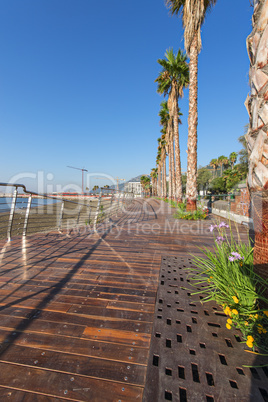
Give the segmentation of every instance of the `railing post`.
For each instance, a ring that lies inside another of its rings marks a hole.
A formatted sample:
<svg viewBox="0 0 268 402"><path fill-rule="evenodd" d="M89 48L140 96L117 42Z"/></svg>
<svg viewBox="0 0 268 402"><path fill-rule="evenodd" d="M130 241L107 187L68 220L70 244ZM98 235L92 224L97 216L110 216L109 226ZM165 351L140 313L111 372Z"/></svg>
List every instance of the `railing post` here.
<svg viewBox="0 0 268 402"><path fill-rule="evenodd" d="M7 236L9 242L11 239L11 235L13 223L14 218L15 210L16 203L18 190L17 187L16 187L13 194L12 202L10 212L9 221L8 223Z"/></svg>
<svg viewBox="0 0 268 402"><path fill-rule="evenodd" d="M121 195L118 191L117 198L117 204L116 213L116 217L118 217L119 206L120 202L120 197Z"/></svg>
<svg viewBox="0 0 268 402"><path fill-rule="evenodd" d="M80 206L78 212L76 225L78 225L79 224L79 220L82 208L82 206Z"/></svg>
<svg viewBox="0 0 268 402"><path fill-rule="evenodd" d="M30 196L29 196L26 210L24 223L23 232L23 236L26 236L28 223L30 211L32 200L32 196L30 193Z"/></svg>
<svg viewBox="0 0 268 402"><path fill-rule="evenodd" d="M88 225L90 226L91 210L91 208L90 204L91 200L89 200L89 205L88 206L89 210L88 221Z"/></svg>
<svg viewBox="0 0 268 402"><path fill-rule="evenodd" d="M64 209L64 200L62 200L60 213L58 227L58 231L60 231L62 226L63 215Z"/></svg>
<svg viewBox="0 0 268 402"><path fill-rule="evenodd" d="M110 208L110 212L109 221L111 221L111 217L113 212L113 204L114 194L112 191L110 206L111 207L107 209L109 210Z"/></svg>
<svg viewBox="0 0 268 402"><path fill-rule="evenodd" d="M98 202L95 216L94 223L94 230L96 233L96 230L97 220L100 208L101 200L102 192L100 191Z"/></svg>

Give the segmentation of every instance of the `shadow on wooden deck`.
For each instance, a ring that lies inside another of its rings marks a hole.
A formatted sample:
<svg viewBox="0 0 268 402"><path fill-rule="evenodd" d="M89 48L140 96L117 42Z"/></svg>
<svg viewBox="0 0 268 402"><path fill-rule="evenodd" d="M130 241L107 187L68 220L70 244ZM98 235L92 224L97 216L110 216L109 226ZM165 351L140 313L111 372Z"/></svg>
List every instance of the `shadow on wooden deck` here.
<svg viewBox="0 0 268 402"><path fill-rule="evenodd" d="M172 217L172 211L164 202L137 200L114 220L98 227L98 233L90 233L87 227L82 227L67 234L50 233L30 236L25 239L16 238L10 243L1 242L0 263L0 400L25 401L70 400L79 401L142 400L148 360L151 335L153 326L156 295L158 286L161 257L167 255L177 256L197 252L197 246L213 244L213 238L208 229L210 222L175 222Z"/></svg>

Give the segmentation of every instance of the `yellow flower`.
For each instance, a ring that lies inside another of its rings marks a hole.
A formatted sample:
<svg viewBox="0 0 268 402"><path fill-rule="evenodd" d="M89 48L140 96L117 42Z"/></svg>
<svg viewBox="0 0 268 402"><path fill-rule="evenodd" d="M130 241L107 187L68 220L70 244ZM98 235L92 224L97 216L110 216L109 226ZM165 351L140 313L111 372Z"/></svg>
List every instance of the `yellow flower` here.
<svg viewBox="0 0 268 402"><path fill-rule="evenodd" d="M254 342L254 338L250 335L247 336L247 341L248 341L252 343Z"/></svg>
<svg viewBox="0 0 268 402"><path fill-rule="evenodd" d="M239 301L237 297L236 296L232 296L233 299L236 304L240 302Z"/></svg>
<svg viewBox="0 0 268 402"><path fill-rule="evenodd" d="M258 313L257 315L256 313L254 317L257 319L258 319L259 315L258 317Z"/></svg>
<svg viewBox="0 0 268 402"><path fill-rule="evenodd" d="M244 323L247 327L249 324L246 320Z"/></svg>
<svg viewBox="0 0 268 402"><path fill-rule="evenodd" d="M265 314L268 318L268 311L267 310L262 312Z"/></svg>
<svg viewBox="0 0 268 402"><path fill-rule="evenodd" d="M224 312L226 315L230 315L231 313L231 311L228 305L224 310Z"/></svg>
<svg viewBox="0 0 268 402"><path fill-rule="evenodd" d="M226 325L227 329L231 329L231 325L227 323Z"/></svg>
<svg viewBox="0 0 268 402"><path fill-rule="evenodd" d="M253 343L248 340L247 341L246 343L249 348L253 348Z"/></svg>
<svg viewBox="0 0 268 402"><path fill-rule="evenodd" d="M239 314L237 310L235 309L233 309L232 312L232 314L237 315Z"/></svg>
<svg viewBox="0 0 268 402"><path fill-rule="evenodd" d="M229 317L227 320L227 324L228 322L231 326L232 322L232 321Z"/></svg>
<svg viewBox="0 0 268 402"><path fill-rule="evenodd" d="M265 329L264 328L261 324L259 324L257 325L259 334L263 333L267 333L267 330Z"/></svg>

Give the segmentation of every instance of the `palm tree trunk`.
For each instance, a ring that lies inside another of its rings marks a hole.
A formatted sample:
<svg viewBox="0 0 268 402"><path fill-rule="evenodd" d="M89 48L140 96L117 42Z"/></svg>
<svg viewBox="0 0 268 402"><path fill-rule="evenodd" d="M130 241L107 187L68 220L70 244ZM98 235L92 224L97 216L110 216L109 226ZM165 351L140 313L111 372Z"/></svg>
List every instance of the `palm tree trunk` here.
<svg viewBox="0 0 268 402"><path fill-rule="evenodd" d="M247 40L247 44L250 61L250 72L249 72L251 92L246 101L246 105L250 118L250 123L248 132L246 135L249 157L248 185L251 195L251 202L253 215L255 239L254 254L254 264L256 273L265 278L268 278L268 167L267 163L268 147L268 79L266 71L268 66L267 59L267 38L268 32L267 15L268 5L266 0L255 0L254 5L254 12L252 21L253 25L253 29ZM268 298L268 289L266 294Z"/></svg>
<svg viewBox="0 0 268 402"><path fill-rule="evenodd" d="M179 134L178 113L178 98L176 89L174 87L173 106L173 113L174 135L175 149L175 153L176 173L175 171L176 176L175 181L176 179L176 192L175 196L178 202L182 202L182 187L181 166L180 152L179 139Z"/></svg>
<svg viewBox="0 0 268 402"><path fill-rule="evenodd" d="M170 154L171 172L171 179L172 187L171 194L171 198L174 198L176 193L175 173L174 155L174 150L173 133L172 136L170 144Z"/></svg>
<svg viewBox="0 0 268 402"><path fill-rule="evenodd" d="M171 147L170 142L168 146L169 163L169 199L172 199L172 174L171 157Z"/></svg>
<svg viewBox="0 0 268 402"><path fill-rule="evenodd" d="M161 196L163 199L164 195L164 182L163 178L164 174L164 162L162 158L161 163Z"/></svg>
<svg viewBox="0 0 268 402"><path fill-rule="evenodd" d="M163 193L164 193L163 195L165 199L167 195L166 177L166 151L165 154L163 162Z"/></svg>
<svg viewBox="0 0 268 402"><path fill-rule="evenodd" d="M197 188L197 135L198 113L197 107L198 91L198 80L197 82L198 74L198 33L196 30L191 46L190 51L189 74L189 105L188 128L188 144L187 155L188 153L187 162L187 183L186 188L187 210L196 210Z"/></svg>
<svg viewBox="0 0 268 402"><path fill-rule="evenodd" d="M158 167L158 178L157 189L157 193L158 197L161 197L161 166L159 162Z"/></svg>

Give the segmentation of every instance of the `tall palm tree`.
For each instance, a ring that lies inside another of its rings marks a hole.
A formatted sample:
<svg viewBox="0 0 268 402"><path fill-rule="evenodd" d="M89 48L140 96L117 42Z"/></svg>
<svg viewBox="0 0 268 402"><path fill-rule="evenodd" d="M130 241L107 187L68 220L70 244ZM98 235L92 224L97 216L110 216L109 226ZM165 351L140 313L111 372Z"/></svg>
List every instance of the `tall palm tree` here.
<svg viewBox="0 0 268 402"><path fill-rule="evenodd" d="M156 158L156 162L158 174L157 181L157 196L160 197L161 197L161 168L160 161L161 157L159 153L158 153Z"/></svg>
<svg viewBox="0 0 268 402"><path fill-rule="evenodd" d="M165 101L160 104L161 108L158 115L160 116L160 124L162 125L161 134L162 132L161 140L162 150L162 154L163 176L162 184L163 192L163 196L165 197L167 196L166 175L166 157L168 145L167 143L168 131L168 124L170 116L169 117L169 112L168 108L167 101Z"/></svg>
<svg viewBox="0 0 268 402"><path fill-rule="evenodd" d="M156 190L157 174L157 170L158 172L157 168L152 168L151 170L150 177L151 175L152 185L152 195L155 196L157 195Z"/></svg>
<svg viewBox="0 0 268 402"><path fill-rule="evenodd" d="M155 81L158 83L158 87L157 91L165 96L168 94L170 102L168 103L169 109L169 113L173 123L173 133L175 145L176 183L176 198L181 201L182 199L182 190L181 167L179 139L179 122L178 117L179 115L178 98L183 96L183 89L189 84L189 68L187 62L187 57L179 48L177 55L175 55L172 48L166 51L165 59L158 59L158 63L162 66L162 70L159 76Z"/></svg>
<svg viewBox="0 0 268 402"><path fill-rule="evenodd" d="M204 21L206 13L213 7L217 0L166 0L166 3L172 14L177 14L181 11L183 20L185 49L190 60L189 67L189 72L190 76L189 81L189 104L188 127L188 147L187 151L188 155L187 162L187 184L186 188L187 208L189 210L196 210L197 186L197 124L198 120L197 97L198 81L197 77L198 69L198 55L201 49L201 27Z"/></svg>
<svg viewBox="0 0 268 402"><path fill-rule="evenodd" d="M176 190L175 169L174 145L174 127L173 122L171 117L168 122L167 131L168 150L169 156L169 175L170 179L169 186L169 198L171 199L175 199ZM169 96L167 103L168 105L168 109L172 110L172 100Z"/></svg>
<svg viewBox="0 0 268 402"><path fill-rule="evenodd" d="M216 176L216 172L218 165L218 160L215 158L211 160L209 164L213 169L214 170L213 174L213 178L217 177Z"/></svg>
<svg viewBox="0 0 268 402"><path fill-rule="evenodd" d="M236 163L238 155L238 153L234 152L232 152L229 156L229 160L231 164L232 170L233 168L235 163Z"/></svg>
<svg viewBox="0 0 268 402"><path fill-rule="evenodd" d="M267 58L267 31L268 27L267 18L267 0L254 0L254 11L252 21L253 29L247 40L247 45L250 62L250 73L249 71L251 93L247 99L246 104L250 119L249 128L245 137L247 143L249 158L248 185L251 195L251 199L253 214L255 236L254 259L255 271L263 277L268 278L268 163L267 165L268 154L268 79L266 71L268 67Z"/></svg>
<svg viewBox="0 0 268 402"><path fill-rule="evenodd" d="M150 177L149 177L146 175L142 175L140 179L140 182L145 193L145 195L150 193Z"/></svg>
<svg viewBox="0 0 268 402"><path fill-rule="evenodd" d="M227 164L229 161L227 157L223 155L222 154L219 158L218 156L218 165L220 166L221 170L221 177L223 173L223 166Z"/></svg>

